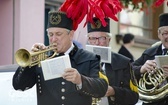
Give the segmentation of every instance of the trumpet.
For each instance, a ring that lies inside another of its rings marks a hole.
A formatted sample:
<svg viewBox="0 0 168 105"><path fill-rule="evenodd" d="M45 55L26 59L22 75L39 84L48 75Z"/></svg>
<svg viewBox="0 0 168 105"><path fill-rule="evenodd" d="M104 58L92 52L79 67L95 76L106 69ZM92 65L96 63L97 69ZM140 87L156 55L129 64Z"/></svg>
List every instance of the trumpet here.
<svg viewBox="0 0 168 105"><path fill-rule="evenodd" d="M50 57L49 53L52 51L57 49L56 48L56 47L51 46L47 46L47 49L38 51L39 52L29 52L28 50L24 49L20 49L16 51L15 55L15 59L19 66L23 67L27 67L27 66L31 67L36 65L40 65L40 61L41 61L52 58L56 55L57 55L57 52L55 51L54 52Z"/></svg>

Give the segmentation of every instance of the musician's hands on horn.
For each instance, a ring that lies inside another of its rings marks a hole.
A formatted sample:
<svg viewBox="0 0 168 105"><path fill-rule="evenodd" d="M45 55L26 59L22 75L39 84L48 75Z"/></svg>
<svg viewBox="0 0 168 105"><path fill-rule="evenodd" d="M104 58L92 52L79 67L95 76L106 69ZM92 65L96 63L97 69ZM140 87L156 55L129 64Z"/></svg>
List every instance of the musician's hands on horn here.
<svg viewBox="0 0 168 105"><path fill-rule="evenodd" d="M158 66L157 65L155 60L147 60L143 66L141 67L140 72L143 73L147 72L152 74L155 73L156 69L154 69ZM162 66L163 72L163 74L167 79L168 75L168 65L164 65Z"/></svg>
<svg viewBox="0 0 168 105"><path fill-rule="evenodd" d="M141 67L140 72L141 73L145 73L146 72L154 74L152 73L154 73L156 69L155 69L157 65L156 66L156 61L154 60L147 60L143 66Z"/></svg>
<svg viewBox="0 0 168 105"><path fill-rule="evenodd" d="M43 43L36 43L32 46L31 51L36 52L38 51L47 49L47 45L46 47Z"/></svg>

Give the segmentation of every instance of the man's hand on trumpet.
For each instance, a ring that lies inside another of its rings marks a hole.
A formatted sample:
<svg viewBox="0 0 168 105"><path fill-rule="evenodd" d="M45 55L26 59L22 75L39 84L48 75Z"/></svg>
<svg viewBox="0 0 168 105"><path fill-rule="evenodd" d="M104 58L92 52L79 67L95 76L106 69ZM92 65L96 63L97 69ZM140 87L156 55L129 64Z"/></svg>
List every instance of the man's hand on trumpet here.
<svg viewBox="0 0 168 105"><path fill-rule="evenodd" d="M31 51L36 52L38 51L47 49L47 45L46 47L43 43L36 43L32 46Z"/></svg>

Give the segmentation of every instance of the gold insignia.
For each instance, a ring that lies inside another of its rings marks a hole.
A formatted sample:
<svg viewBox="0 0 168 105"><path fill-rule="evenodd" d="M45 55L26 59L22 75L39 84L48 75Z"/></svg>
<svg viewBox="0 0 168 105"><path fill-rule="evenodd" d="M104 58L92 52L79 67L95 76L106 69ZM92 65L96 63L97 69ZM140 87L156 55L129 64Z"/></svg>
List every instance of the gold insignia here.
<svg viewBox="0 0 168 105"><path fill-rule="evenodd" d="M50 19L50 23L56 25L60 23L61 21L61 15L60 14L56 14L56 15L51 14Z"/></svg>
<svg viewBox="0 0 168 105"><path fill-rule="evenodd" d="M97 29L101 28L101 24L100 20L98 20L93 24L91 24L91 28L93 29Z"/></svg>

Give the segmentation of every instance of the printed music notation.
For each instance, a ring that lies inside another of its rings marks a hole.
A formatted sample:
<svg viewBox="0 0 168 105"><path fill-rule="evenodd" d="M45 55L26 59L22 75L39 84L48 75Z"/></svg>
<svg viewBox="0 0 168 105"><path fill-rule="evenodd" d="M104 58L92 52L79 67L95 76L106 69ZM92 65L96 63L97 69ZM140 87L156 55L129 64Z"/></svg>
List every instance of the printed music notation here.
<svg viewBox="0 0 168 105"><path fill-rule="evenodd" d="M69 55L66 55L58 57L51 59L49 59L42 61L41 62L42 69L45 81L46 80L48 80L57 78L62 77L62 75L64 72L65 68L69 68L71 67L70 58L69 60Z"/></svg>
<svg viewBox="0 0 168 105"><path fill-rule="evenodd" d="M158 55L156 56L155 57L155 62L156 60L157 67L161 68L163 65L168 65L168 55Z"/></svg>
<svg viewBox="0 0 168 105"><path fill-rule="evenodd" d="M101 62L107 63L111 63L111 47L95 46L93 45L86 45L86 50L87 50L101 56Z"/></svg>

